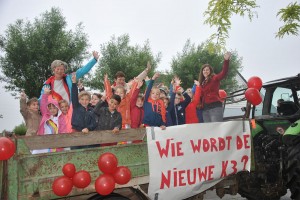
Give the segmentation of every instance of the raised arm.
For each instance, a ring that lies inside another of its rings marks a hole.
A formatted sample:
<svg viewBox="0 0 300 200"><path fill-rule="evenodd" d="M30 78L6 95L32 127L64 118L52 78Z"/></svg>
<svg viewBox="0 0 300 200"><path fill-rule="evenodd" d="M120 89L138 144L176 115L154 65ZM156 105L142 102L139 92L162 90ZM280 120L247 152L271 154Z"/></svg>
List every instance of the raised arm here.
<svg viewBox="0 0 300 200"><path fill-rule="evenodd" d="M71 96L72 100L72 103L73 109L77 108L79 106L78 93L78 89L76 81L77 77L76 78L76 73L72 73L72 92L71 90L72 94Z"/></svg>
<svg viewBox="0 0 300 200"><path fill-rule="evenodd" d="M224 79L227 76L229 68L229 62L231 57L231 53L230 52L226 52L224 56L224 60L223 64L222 71L214 76L215 79L220 80Z"/></svg>
<svg viewBox="0 0 300 200"><path fill-rule="evenodd" d="M26 103L26 94L22 91L20 94L20 112L24 118L26 118L28 114L28 111Z"/></svg>
<svg viewBox="0 0 300 200"><path fill-rule="evenodd" d="M93 59L92 59L84 66L80 68L76 71L76 76L77 80L82 77L90 71L92 67L96 64L99 58L99 53L97 51L93 51Z"/></svg>
<svg viewBox="0 0 300 200"><path fill-rule="evenodd" d="M104 76L104 86L107 99L109 100L113 94L112 91L111 85L109 79L108 81L108 76L106 73Z"/></svg>

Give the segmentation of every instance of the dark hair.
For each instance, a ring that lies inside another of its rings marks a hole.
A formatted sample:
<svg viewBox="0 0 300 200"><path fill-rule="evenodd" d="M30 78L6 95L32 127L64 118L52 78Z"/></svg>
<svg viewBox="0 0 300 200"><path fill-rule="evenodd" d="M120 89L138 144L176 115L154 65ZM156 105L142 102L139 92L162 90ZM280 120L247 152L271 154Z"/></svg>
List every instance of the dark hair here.
<svg viewBox="0 0 300 200"><path fill-rule="evenodd" d="M121 100L121 97L119 95L113 94L111 98L112 99L116 100L120 105Z"/></svg>
<svg viewBox="0 0 300 200"><path fill-rule="evenodd" d="M213 70L212 66L208 64L203 64L205 65L202 65L199 75L199 80L198 80L201 85L205 79L203 73L204 68L208 67L210 69L210 73L208 77L208 80L206 81L210 81L213 76L215 75Z"/></svg>
<svg viewBox="0 0 300 200"><path fill-rule="evenodd" d="M118 71L115 75L115 77L113 78L117 79L119 77L124 77L125 79L125 75L122 71Z"/></svg>
<svg viewBox="0 0 300 200"><path fill-rule="evenodd" d="M93 93L92 96L94 95L98 97L100 100L102 97L103 96L99 93Z"/></svg>

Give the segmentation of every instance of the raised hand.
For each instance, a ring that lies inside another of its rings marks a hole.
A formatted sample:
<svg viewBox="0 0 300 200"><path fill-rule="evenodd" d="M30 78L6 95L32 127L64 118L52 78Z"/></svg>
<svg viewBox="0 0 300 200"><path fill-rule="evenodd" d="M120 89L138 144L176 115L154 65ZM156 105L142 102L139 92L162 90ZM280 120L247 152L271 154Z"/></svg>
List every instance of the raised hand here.
<svg viewBox="0 0 300 200"><path fill-rule="evenodd" d="M93 56L98 62L98 60L100 56L98 52L97 51L93 51Z"/></svg>
<svg viewBox="0 0 300 200"><path fill-rule="evenodd" d="M142 87L143 83L143 81L138 81L137 88L138 89Z"/></svg>
<svg viewBox="0 0 300 200"><path fill-rule="evenodd" d="M20 97L22 99L26 99L27 97L27 96L24 91L25 90L21 90Z"/></svg>
<svg viewBox="0 0 300 200"><path fill-rule="evenodd" d="M49 85L45 85L44 88L44 93L46 94L50 94L51 92L50 86Z"/></svg>
<svg viewBox="0 0 300 200"><path fill-rule="evenodd" d="M200 85L199 81L195 80L194 79L194 84L198 86Z"/></svg>
<svg viewBox="0 0 300 200"><path fill-rule="evenodd" d="M107 81L108 79L108 74L106 74L108 73L104 74L104 80Z"/></svg>
<svg viewBox="0 0 300 200"><path fill-rule="evenodd" d="M176 86L180 86L181 82L182 83L179 77L177 76L175 76L174 79Z"/></svg>
<svg viewBox="0 0 300 200"><path fill-rule="evenodd" d="M224 59L226 60L230 60L231 56L231 52L226 52L224 55Z"/></svg>
<svg viewBox="0 0 300 200"><path fill-rule="evenodd" d="M151 65L149 60L147 63L147 68L146 69L148 73L151 69Z"/></svg>
<svg viewBox="0 0 300 200"><path fill-rule="evenodd" d="M72 74L71 80L72 78L72 83L76 83L76 73L74 71Z"/></svg>
<svg viewBox="0 0 300 200"><path fill-rule="evenodd" d="M157 72L153 75L152 80L155 80L161 75Z"/></svg>

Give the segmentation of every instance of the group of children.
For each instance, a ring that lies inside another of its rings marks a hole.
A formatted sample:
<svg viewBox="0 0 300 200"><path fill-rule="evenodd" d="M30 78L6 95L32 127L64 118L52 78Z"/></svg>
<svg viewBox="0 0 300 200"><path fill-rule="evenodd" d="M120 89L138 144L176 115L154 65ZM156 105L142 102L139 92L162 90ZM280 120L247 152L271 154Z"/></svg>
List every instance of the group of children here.
<svg viewBox="0 0 300 200"><path fill-rule="evenodd" d="M187 123L199 123L196 110L200 97L200 89L199 82L195 81L193 89L190 88L185 91L180 86L181 82L178 77L174 77L170 85L170 89L169 96L167 91L154 85L155 80L159 77L159 73L155 73L151 80L146 76L151 67L149 62L146 69L136 78L126 83L124 73L118 72L115 77L115 82L111 84L106 74L104 78L105 95L95 93L92 95L81 87L78 87L76 73L72 73L72 84L70 98L69 102L64 99L57 101L53 97L51 88L46 84L43 88L43 93L40 101L36 98L29 99L26 103L26 94L22 91L20 101L21 113L24 117L27 128L26 136L36 135L55 134L78 132L88 133L89 131L100 130L112 130L113 133L118 133L120 129L137 128L152 126L160 127L163 131L168 126L179 125ZM144 81L146 84L146 90L144 94L141 90ZM53 151L49 148L46 152ZM55 149L56 152L62 149Z"/></svg>

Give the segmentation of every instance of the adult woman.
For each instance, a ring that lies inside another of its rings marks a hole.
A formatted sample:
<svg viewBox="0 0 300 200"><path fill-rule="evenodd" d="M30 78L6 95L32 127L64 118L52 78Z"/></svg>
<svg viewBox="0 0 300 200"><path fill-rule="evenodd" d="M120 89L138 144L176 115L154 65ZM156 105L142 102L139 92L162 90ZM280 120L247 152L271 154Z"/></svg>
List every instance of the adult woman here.
<svg viewBox="0 0 300 200"><path fill-rule="evenodd" d="M208 64L204 64L201 69L199 75L199 82L201 85L201 91L200 102L203 109L203 118L204 122L219 122L223 121L223 113L222 102L219 96L219 93L220 81L225 78L228 72L229 64L229 62L231 55L230 51L224 54L224 61L222 71L216 75L213 71L213 67Z"/></svg>
<svg viewBox="0 0 300 200"><path fill-rule="evenodd" d="M52 76L47 80L45 81L44 85L49 85L51 90L51 96L58 101L65 99L69 104L71 101L71 95L70 90L71 92L72 84L71 75L69 74L65 74L65 71L67 67L67 63L64 62L60 60L54 60L51 64L51 68L53 72L53 76ZM98 52L94 51L93 52L93 59L92 59L84 66L76 71L76 76L77 80L82 77L87 73L88 73L93 66L97 63L99 56ZM41 97L44 92L42 88L41 95Z"/></svg>

